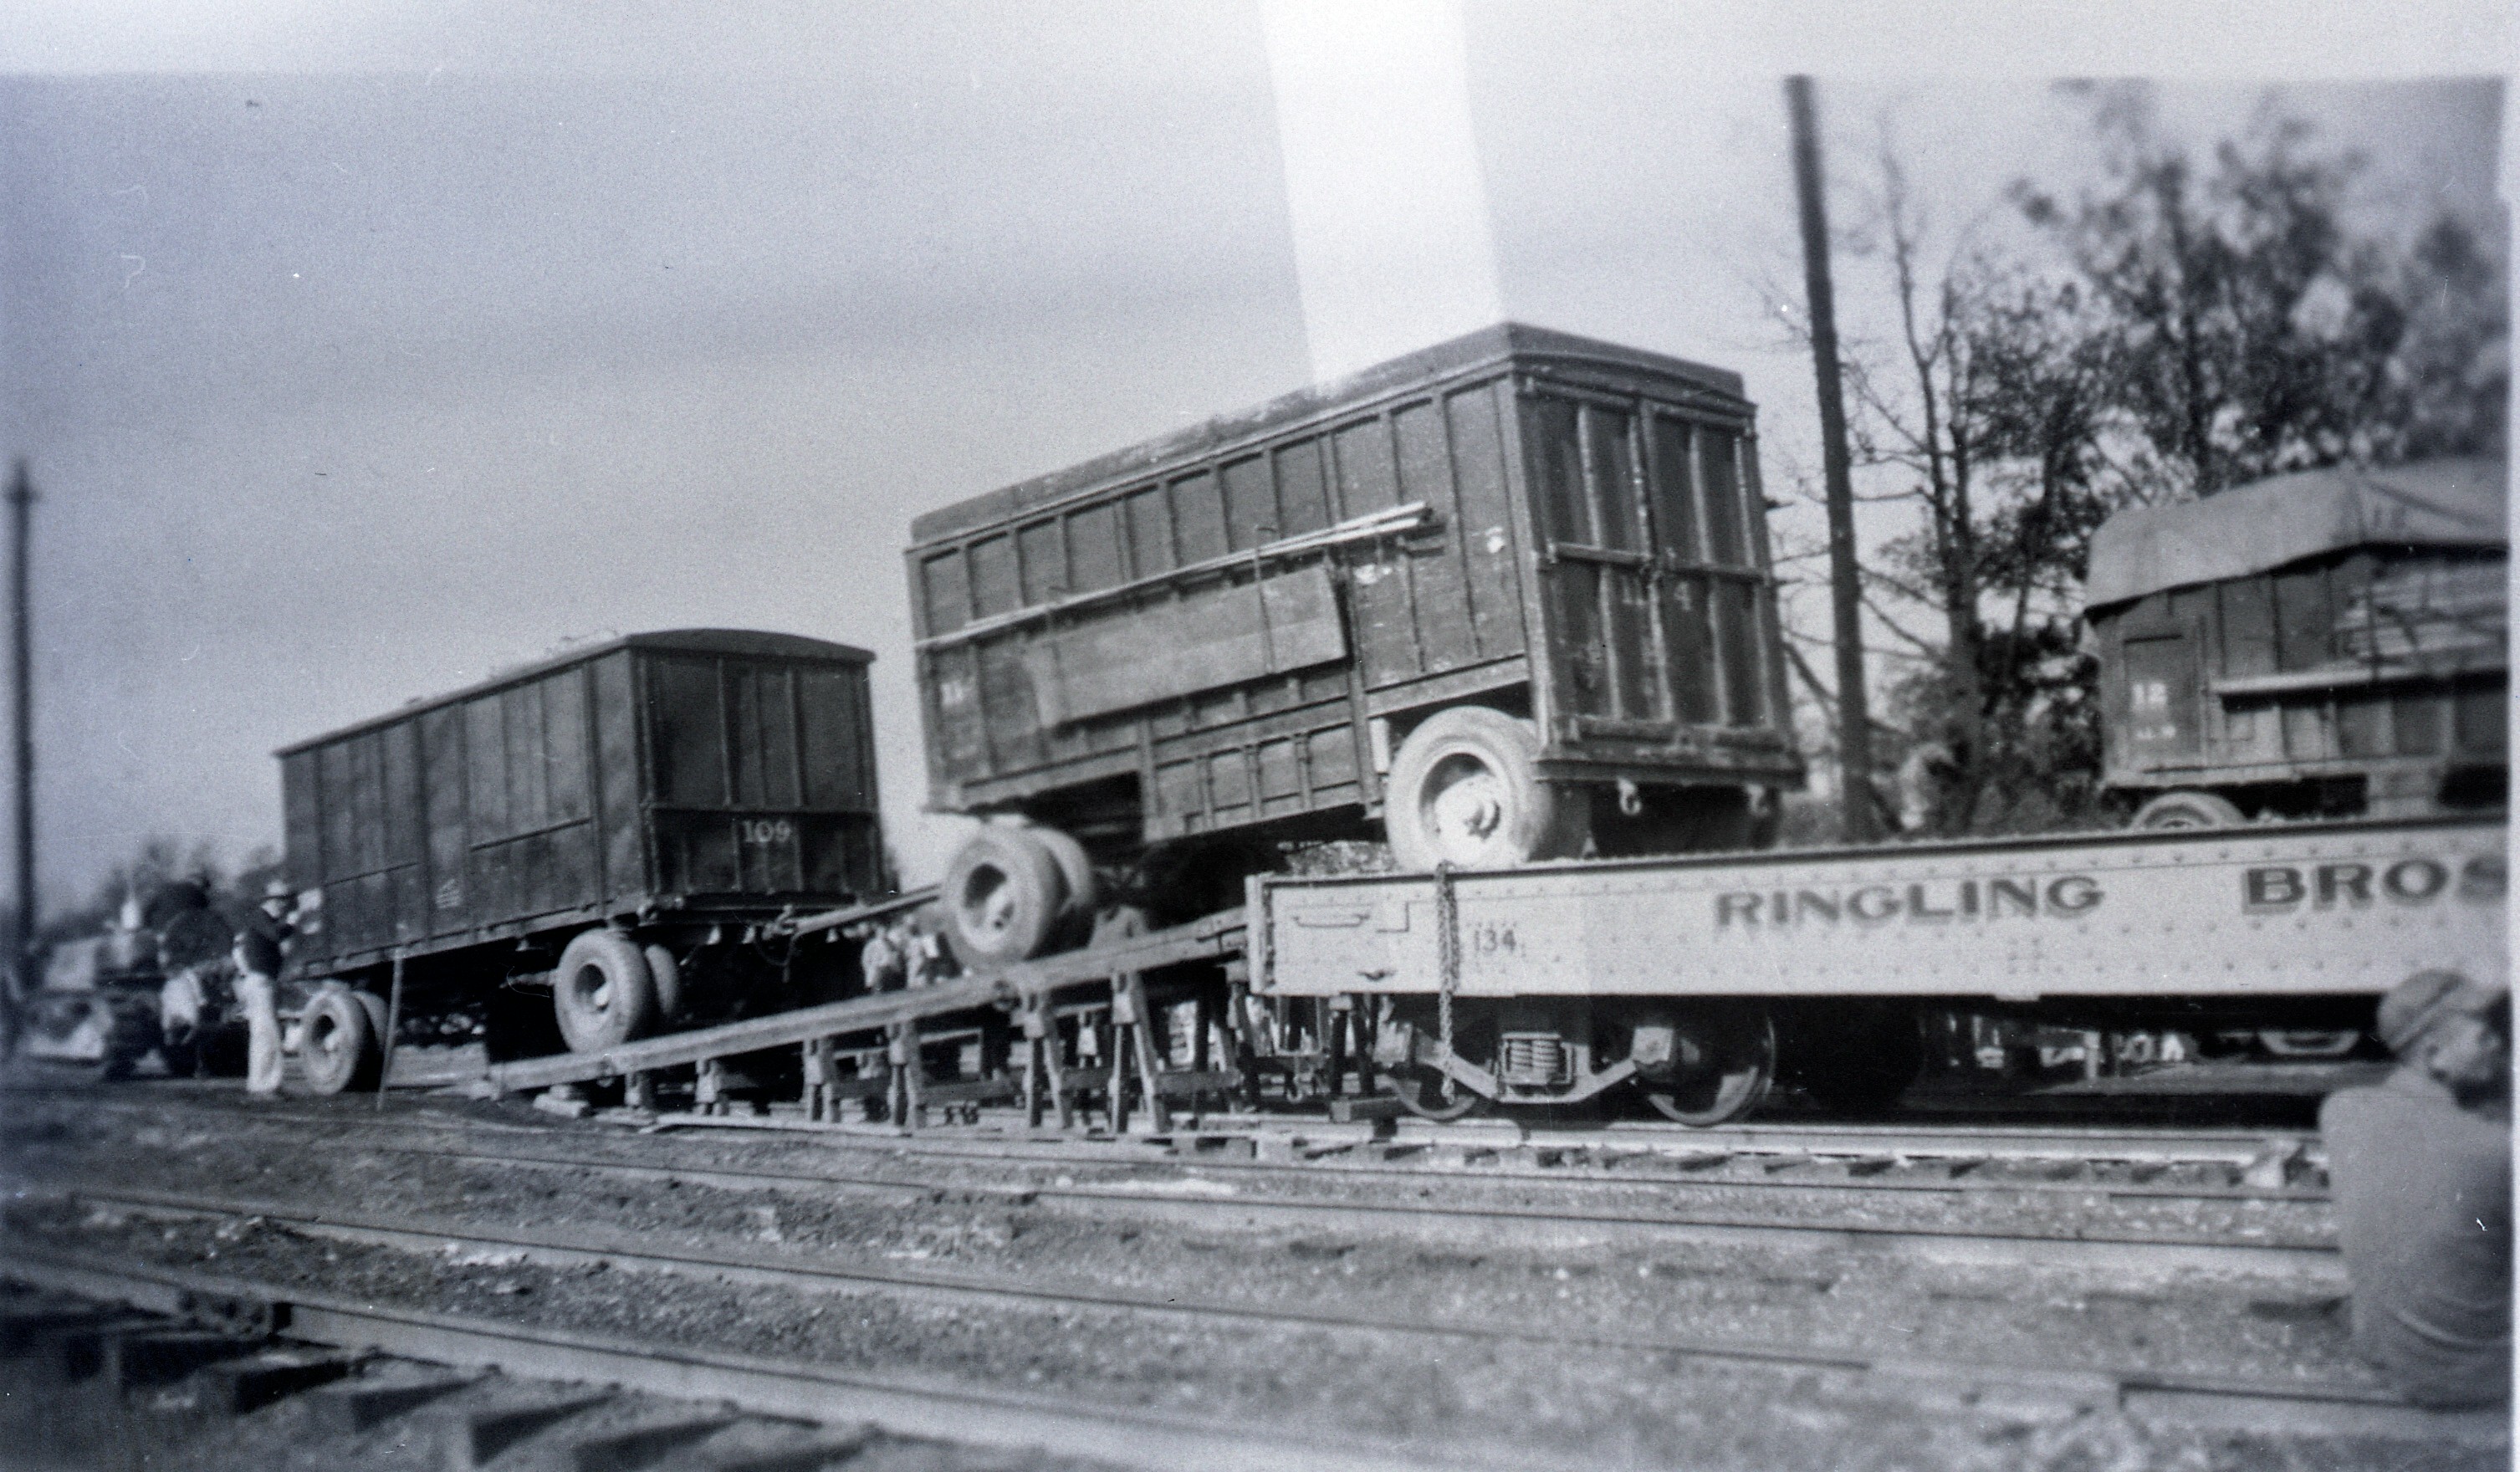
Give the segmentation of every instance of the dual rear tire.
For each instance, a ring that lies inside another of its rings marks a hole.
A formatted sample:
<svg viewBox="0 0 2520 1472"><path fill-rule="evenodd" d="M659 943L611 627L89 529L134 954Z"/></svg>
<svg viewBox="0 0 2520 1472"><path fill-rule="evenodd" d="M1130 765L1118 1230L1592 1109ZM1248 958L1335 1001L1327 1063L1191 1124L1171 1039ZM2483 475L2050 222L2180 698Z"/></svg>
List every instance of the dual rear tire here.
<svg viewBox="0 0 2520 1472"><path fill-rule="evenodd" d="M987 824L959 850L945 877L940 898L948 940L967 968L1005 965L1042 955L1062 943L1087 938L1100 889L1089 858L1074 838L1055 828L1004 822Z"/></svg>

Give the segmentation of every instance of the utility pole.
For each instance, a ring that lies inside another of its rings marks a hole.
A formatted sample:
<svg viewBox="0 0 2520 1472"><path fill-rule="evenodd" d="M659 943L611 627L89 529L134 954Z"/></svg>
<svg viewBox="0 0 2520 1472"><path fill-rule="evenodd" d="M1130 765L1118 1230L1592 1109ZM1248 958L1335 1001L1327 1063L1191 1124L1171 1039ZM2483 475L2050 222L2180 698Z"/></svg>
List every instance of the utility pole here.
<svg viewBox="0 0 2520 1472"><path fill-rule="evenodd" d="M1822 169L1812 78L1799 74L1786 79L1822 449L1835 649L1843 838L1852 843L1869 842L1880 835L1872 793L1869 723L1862 643L1860 574L1856 550L1849 452L1835 324Z"/></svg>
<svg viewBox="0 0 2520 1472"><path fill-rule="evenodd" d="M29 572L29 541L31 511L35 498L25 459L17 460L8 498L11 515L11 570L13 673L16 909L7 962L13 1011L17 988L22 985L35 932L36 908L33 774L31 634Z"/></svg>

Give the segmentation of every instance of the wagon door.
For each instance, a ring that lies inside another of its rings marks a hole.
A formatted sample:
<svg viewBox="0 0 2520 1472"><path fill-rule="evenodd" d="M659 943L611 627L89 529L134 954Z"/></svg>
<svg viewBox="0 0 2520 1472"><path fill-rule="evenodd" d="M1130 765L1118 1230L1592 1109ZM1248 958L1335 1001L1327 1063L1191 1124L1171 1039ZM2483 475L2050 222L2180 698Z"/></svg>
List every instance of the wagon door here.
<svg viewBox="0 0 2520 1472"><path fill-rule="evenodd" d="M1540 561L1545 602L1553 626L1554 691L1560 710L1573 717L1575 730L1554 736L1614 735L1668 740L1671 716L1654 608L1655 564L1637 473L1637 415L1628 408L1537 395L1531 403L1536 443L1534 487L1543 547Z"/></svg>

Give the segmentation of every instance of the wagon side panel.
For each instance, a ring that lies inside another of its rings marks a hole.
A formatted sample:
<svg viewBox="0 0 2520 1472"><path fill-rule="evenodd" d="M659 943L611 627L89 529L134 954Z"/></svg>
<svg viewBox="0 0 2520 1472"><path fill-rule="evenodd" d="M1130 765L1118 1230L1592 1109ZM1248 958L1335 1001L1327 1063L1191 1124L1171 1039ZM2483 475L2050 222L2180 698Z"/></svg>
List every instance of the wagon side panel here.
<svg viewBox="0 0 2520 1472"><path fill-rule="evenodd" d="M322 795L318 775L318 753L302 749L283 757L281 764L284 821L285 865L290 883L302 894L311 891L324 896L331 880L322 864ZM317 925L299 942L294 959L302 967L316 967L330 959L337 945L329 926L323 923L324 910L319 908Z"/></svg>
<svg viewBox="0 0 2520 1472"><path fill-rule="evenodd" d="M617 909L656 892L646 836L647 769L641 738L635 663L628 650L616 650L596 660L589 669L595 751L595 810L599 824L603 892Z"/></svg>
<svg viewBox="0 0 2520 1472"><path fill-rule="evenodd" d="M468 800L465 713L459 704L432 708L417 718L424 795L423 817L429 882L427 933L433 937L460 937L481 920L470 872L471 836Z"/></svg>

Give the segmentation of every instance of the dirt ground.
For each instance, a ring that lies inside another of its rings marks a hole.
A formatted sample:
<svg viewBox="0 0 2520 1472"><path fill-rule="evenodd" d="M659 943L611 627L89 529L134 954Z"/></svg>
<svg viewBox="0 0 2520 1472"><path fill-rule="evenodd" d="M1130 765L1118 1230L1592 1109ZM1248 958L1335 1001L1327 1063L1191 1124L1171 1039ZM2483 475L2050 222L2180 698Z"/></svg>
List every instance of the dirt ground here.
<svg viewBox="0 0 2520 1472"><path fill-rule="evenodd" d="M739 1250L766 1261L968 1275L1042 1288L1106 1289L1152 1297L1517 1325L1560 1335L1768 1343L1924 1360L2338 1381L2364 1379L2332 1296L2290 1280L2186 1272L2142 1276L1925 1263L1862 1250L1566 1241L1542 1246L1316 1227L1224 1212L1194 1225L1167 1223L1121 1202L1047 1207L1019 1187L1045 1171L835 1148L815 1137L642 1137L493 1105L455 1110L482 1140L655 1163L702 1158L722 1168L824 1169L922 1183L923 1191L740 1190L559 1169L520 1170L362 1145L348 1115L330 1132L250 1111L103 1112L19 1096L0 1135L14 1193L71 1178L469 1227L603 1230L653 1250ZM859 1365L900 1367L1078 1397L1463 1447L1527 1449L1539 1461L1692 1467L2249 1468L2505 1465L2507 1453L2158 1429L2053 1395L1727 1361L1632 1349L1176 1316L1130 1310L923 1297L847 1287L807 1293L608 1267L555 1267L497 1253L403 1251L258 1226L172 1221L19 1196L12 1228L71 1245L393 1303ZM1186 1165L1165 1171L1074 1165L1050 1179L1108 1176L1178 1203L1263 1187ZM2317 1216L2294 1203L2218 1202L2171 1228L2317 1233ZM1869 1209L1908 1215L1952 1210L1951 1198L1921 1193ZM1779 1192L1744 1191L1732 1210L1780 1212ZM1545 1185L1491 1183L1526 1205L1551 1201ZM1966 1196L1964 1211L2000 1211L2009 1191ZM2031 1208L2070 1214L2078 1198L2049 1193ZM1419 1188L1454 1200L1451 1182Z"/></svg>

